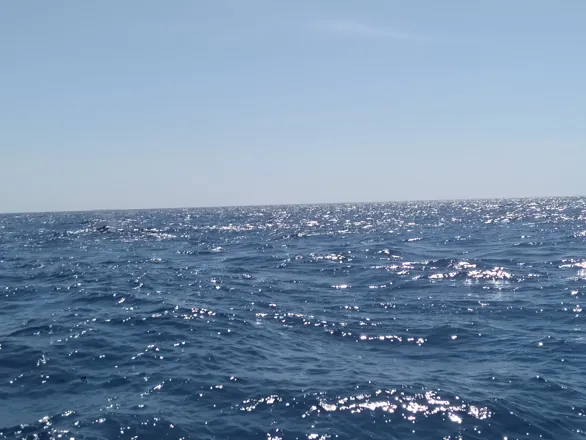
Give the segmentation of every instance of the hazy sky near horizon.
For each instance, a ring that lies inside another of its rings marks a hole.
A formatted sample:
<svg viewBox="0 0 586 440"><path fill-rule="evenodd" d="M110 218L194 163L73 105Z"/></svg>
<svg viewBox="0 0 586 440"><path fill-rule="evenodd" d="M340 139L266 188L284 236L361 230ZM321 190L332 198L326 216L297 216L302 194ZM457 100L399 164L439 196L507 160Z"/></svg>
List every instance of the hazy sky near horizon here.
<svg viewBox="0 0 586 440"><path fill-rule="evenodd" d="M0 4L0 212L257 204L565 195L586 194L586 36L584 0L401 1L397 0L217 0L201 1L107 0L96 2L19 0Z"/></svg>

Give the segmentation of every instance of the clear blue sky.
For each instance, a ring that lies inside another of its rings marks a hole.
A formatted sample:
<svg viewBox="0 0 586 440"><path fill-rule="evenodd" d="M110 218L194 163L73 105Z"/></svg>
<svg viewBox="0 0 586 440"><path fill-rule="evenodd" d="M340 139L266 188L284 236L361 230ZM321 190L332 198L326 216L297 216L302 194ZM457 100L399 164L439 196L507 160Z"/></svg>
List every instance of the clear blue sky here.
<svg viewBox="0 0 586 440"><path fill-rule="evenodd" d="M586 0L401 1L397 0L207 0L2 1L0 15L0 212L28 211L389 200L572 195L586 194Z"/></svg>

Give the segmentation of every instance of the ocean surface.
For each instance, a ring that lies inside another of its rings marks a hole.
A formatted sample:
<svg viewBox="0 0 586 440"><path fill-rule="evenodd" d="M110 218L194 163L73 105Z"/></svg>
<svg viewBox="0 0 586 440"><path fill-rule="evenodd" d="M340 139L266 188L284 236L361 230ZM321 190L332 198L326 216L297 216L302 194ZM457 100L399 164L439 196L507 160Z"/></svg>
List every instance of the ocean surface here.
<svg viewBox="0 0 586 440"><path fill-rule="evenodd" d="M224 208L6 215L0 216L0 439L314 439L586 439L586 331L582 306L586 304L586 198Z"/></svg>

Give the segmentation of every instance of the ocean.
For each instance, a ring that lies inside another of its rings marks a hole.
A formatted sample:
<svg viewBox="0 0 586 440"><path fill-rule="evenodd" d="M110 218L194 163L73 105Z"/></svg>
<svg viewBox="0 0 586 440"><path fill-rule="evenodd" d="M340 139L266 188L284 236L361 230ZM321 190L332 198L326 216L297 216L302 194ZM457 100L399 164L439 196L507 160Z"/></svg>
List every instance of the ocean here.
<svg viewBox="0 0 586 440"><path fill-rule="evenodd" d="M586 345L583 307L586 290L586 198L547 198L531 199L252 207L0 215L0 439L257 439L261 440L390 439L563 439L586 439Z"/></svg>

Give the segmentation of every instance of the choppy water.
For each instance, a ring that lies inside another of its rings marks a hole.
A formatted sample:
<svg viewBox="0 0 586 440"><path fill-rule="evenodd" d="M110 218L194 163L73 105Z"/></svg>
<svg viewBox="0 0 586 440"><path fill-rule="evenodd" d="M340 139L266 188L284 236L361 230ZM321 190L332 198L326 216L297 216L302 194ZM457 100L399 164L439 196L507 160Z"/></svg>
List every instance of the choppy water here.
<svg viewBox="0 0 586 440"><path fill-rule="evenodd" d="M586 439L586 345L583 307L586 290L586 199L558 199L170 210L157 211L0 215L0 438L11 439L453 439Z"/></svg>

